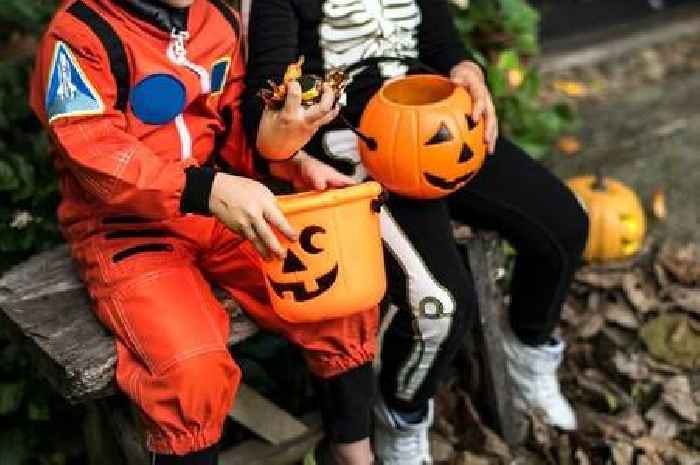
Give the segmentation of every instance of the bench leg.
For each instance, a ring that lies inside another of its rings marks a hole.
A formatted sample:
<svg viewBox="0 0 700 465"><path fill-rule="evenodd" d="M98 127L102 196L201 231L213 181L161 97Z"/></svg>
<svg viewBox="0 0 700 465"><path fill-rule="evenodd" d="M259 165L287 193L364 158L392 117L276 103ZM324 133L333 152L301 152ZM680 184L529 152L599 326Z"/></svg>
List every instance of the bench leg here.
<svg viewBox="0 0 700 465"><path fill-rule="evenodd" d="M87 403L87 414L84 421L84 429L87 453L90 465L150 465L149 455L144 446L143 435L136 415L128 401L122 396L114 396L106 399L93 400Z"/></svg>
<svg viewBox="0 0 700 465"><path fill-rule="evenodd" d="M83 427L85 446L89 465L127 465L127 464L119 447L107 416L108 412L104 404L104 400L93 400L86 403L86 414L83 420Z"/></svg>
<svg viewBox="0 0 700 465"><path fill-rule="evenodd" d="M510 395L511 381L507 375L505 354L502 347L503 325L507 324L502 294L496 285L493 273L503 264L503 257L500 248L500 242L480 235L469 242L469 263L474 275L474 281L479 302L479 312L473 333L465 338L465 350L468 355L470 373L474 379L466 380L470 390L470 395L488 425L500 432L506 442L510 445L519 445L525 440L529 424L527 418L513 408L513 400Z"/></svg>

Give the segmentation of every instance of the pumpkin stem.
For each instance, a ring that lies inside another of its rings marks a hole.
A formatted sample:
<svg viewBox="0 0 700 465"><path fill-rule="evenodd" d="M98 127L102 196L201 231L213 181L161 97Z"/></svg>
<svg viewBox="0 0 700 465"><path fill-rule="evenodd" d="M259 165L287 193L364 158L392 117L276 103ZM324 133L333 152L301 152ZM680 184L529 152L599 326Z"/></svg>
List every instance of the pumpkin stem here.
<svg viewBox="0 0 700 465"><path fill-rule="evenodd" d="M598 166L595 171L595 177L594 182L591 187L594 190L598 191L602 191L606 189L604 177L602 171L602 167Z"/></svg>

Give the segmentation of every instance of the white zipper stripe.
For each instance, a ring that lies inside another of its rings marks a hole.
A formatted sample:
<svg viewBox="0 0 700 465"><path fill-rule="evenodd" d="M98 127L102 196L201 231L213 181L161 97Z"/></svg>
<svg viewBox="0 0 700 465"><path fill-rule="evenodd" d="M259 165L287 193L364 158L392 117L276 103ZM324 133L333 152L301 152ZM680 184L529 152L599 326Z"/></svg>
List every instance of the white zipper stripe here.
<svg viewBox="0 0 700 465"><path fill-rule="evenodd" d="M199 77L202 91L203 94L209 94L211 91L211 81L209 73L206 69L190 61L187 57L187 52L185 44L189 36L188 31L179 31L173 30L171 33L171 41L167 50L167 55L170 60L177 64L185 67L196 73Z"/></svg>
<svg viewBox="0 0 700 465"><path fill-rule="evenodd" d="M192 155L192 145L191 136L185 120L182 113L175 118L175 122L178 134L180 139L181 149L181 159L185 160L189 159Z"/></svg>
<svg viewBox="0 0 700 465"><path fill-rule="evenodd" d="M185 43L189 36L188 31L179 31L173 30L171 33L171 40L166 51L167 57L174 63L178 65L183 66L194 72L198 75L200 82L202 95L211 93L211 79L208 71L203 67L193 63L187 58L187 52ZM181 112L175 119L175 122L181 145L181 159L186 160L192 157L192 139L184 116Z"/></svg>

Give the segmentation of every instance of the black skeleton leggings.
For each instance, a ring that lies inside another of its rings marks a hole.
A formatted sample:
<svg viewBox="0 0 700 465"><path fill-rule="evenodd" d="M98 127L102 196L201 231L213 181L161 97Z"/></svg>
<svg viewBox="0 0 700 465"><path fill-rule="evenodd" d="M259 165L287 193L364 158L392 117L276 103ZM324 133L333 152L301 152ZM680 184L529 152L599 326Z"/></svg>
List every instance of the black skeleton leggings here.
<svg viewBox="0 0 700 465"><path fill-rule="evenodd" d="M391 301L398 309L383 338L380 388L386 403L395 410L412 412L422 409L433 395L476 312L477 301L470 271L458 251L451 234L450 219L456 220L475 227L496 230L511 243L517 252L511 291L510 320L514 333L526 344L537 345L546 342L559 320L561 306L587 238L588 222L586 214L574 196L561 181L508 140L499 139L495 154L489 156L479 174L462 189L442 200L414 200L391 195L381 217Z"/></svg>

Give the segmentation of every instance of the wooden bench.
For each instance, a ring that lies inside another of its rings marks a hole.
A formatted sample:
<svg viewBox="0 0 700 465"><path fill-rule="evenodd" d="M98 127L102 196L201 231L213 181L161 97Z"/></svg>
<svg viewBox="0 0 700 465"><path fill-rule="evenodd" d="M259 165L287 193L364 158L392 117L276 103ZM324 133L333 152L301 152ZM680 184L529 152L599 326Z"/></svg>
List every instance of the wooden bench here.
<svg viewBox="0 0 700 465"><path fill-rule="evenodd" d="M38 255L12 269L0 278L0 317L31 354L37 370L44 375L53 388L70 403L87 403L86 434L90 434L88 454L100 460L91 463L142 465L149 463L134 413L125 398L117 395L113 381L116 356L112 338L96 319L90 309L90 300L79 278L66 245ZM464 341L475 341L480 366L471 368L485 375L471 394L479 398L488 421L501 431L508 442L516 444L523 435L523 426L512 420L512 408L507 390L504 361L499 341L502 316L502 298L494 279L500 257L500 249L492 238L480 234L460 242L468 253L482 310L474 333L467 336ZM260 437L221 452L222 465L284 464L296 461L322 436L318 414L299 420L286 413L244 384L230 416ZM231 314L231 345L238 344L257 332L257 328L229 298L218 295ZM112 462L106 461L107 457L115 457Z"/></svg>

